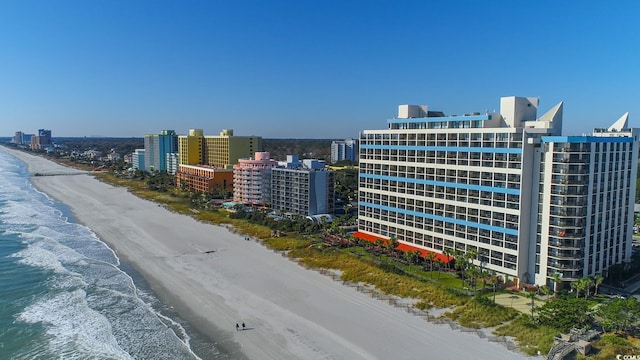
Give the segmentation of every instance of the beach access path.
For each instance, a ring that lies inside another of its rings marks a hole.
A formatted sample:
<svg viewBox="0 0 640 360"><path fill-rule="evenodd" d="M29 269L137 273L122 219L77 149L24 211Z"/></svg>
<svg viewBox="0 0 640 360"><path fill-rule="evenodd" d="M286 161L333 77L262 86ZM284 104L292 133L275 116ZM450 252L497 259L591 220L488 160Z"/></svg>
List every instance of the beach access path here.
<svg viewBox="0 0 640 360"><path fill-rule="evenodd" d="M192 325L226 349L237 349L232 358L269 359L515 359L527 357L474 335L453 330L448 326L433 324L382 301L377 300L318 273L305 268L253 241L245 241L244 236L231 233L224 227L199 222L188 216L174 213L152 202L138 198L123 188L102 183L89 174L77 174L78 170L65 167L37 156L0 147L0 151L10 152L27 163L30 173L49 174L73 173L73 176L32 176L31 181L40 190L71 208L77 220L91 229L121 257L132 264L145 278L159 297ZM236 331L235 324L245 322L247 330Z"/></svg>

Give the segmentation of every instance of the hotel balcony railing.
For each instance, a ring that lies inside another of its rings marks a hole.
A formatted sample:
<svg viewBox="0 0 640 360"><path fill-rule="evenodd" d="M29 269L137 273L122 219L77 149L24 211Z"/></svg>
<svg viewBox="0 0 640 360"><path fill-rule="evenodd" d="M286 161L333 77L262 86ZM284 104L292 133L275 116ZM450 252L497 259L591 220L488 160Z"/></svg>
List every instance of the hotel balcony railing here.
<svg viewBox="0 0 640 360"><path fill-rule="evenodd" d="M574 250L582 250L584 246L584 242L579 240L563 240L553 239L553 238L549 240L549 246L554 247L559 249Z"/></svg>
<svg viewBox="0 0 640 360"><path fill-rule="evenodd" d="M562 281L575 281L580 279L583 278L581 269L577 270L579 271L562 271L559 273L563 274L562 279ZM556 268L548 268L547 271L550 274L557 272Z"/></svg>
<svg viewBox="0 0 640 360"><path fill-rule="evenodd" d="M550 218L550 225L555 226L553 227L570 228L581 228L584 226L584 222L580 219L572 218L568 218L555 216Z"/></svg>
<svg viewBox="0 0 640 360"><path fill-rule="evenodd" d="M572 231L568 230L566 231L555 229L550 229L549 234L550 236L559 238L568 239L583 239L585 235L586 234L582 231Z"/></svg>
<svg viewBox="0 0 640 360"><path fill-rule="evenodd" d="M549 258L551 258L561 260L579 260L583 259L585 253L580 250L570 251L571 250L563 251L553 251L557 249L553 248L550 248L548 254Z"/></svg>
<svg viewBox="0 0 640 360"><path fill-rule="evenodd" d="M582 270L584 266L583 262L572 261L568 261L566 260L563 262L550 260L548 264L549 267L562 270L575 271Z"/></svg>
<svg viewBox="0 0 640 360"><path fill-rule="evenodd" d="M586 216L587 210L583 207L567 207L553 206L550 211L550 215L554 216L565 217L582 217Z"/></svg>

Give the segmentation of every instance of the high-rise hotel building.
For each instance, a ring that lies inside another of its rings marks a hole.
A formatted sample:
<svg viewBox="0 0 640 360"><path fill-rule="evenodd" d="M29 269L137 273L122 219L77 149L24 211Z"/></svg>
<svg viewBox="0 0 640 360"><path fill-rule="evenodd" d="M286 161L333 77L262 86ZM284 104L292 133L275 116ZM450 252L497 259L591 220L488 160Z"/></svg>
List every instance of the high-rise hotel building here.
<svg viewBox="0 0 640 360"><path fill-rule="evenodd" d="M395 238L403 244L440 253L446 249L478 252L476 263L486 269L528 283L545 284L556 271L567 281L604 272L610 265L629 260L638 149L638 132L628 128L626 115L609 128L596 130L592 136L561 137L563 103L558 104L541 117L537 117L538 98L503 97L500 104L500 113L445 116L442 112L431 111L425 106L400 105L398 118L388 120L388 129L363 131L360 137L359 216L358 233L383 238Z"/></svg>
<svg viewBox="0 0 640 360"><path fill-rule="evenodd" d="M566 281L572 281L598 273L606 275L607 269L613 265L630 261L632 249L632 233L634 221L634 206L638 158L638 129L628 129L628 112L609 128L595 130L591 136L548 136L541 139L540 157L536 159L534 171L538 173L538 199L531 205L538 217L535 228L529 236L536 241L531 243L530 262L530 273L535 274L535 283L542 283L556 272Z"/></svg>
<svg viewBox="0 0 640 360"><path fill-rule="evenodd" d="M238 159L251 157L255 152L262 152L262 137L256 136L235 136L232 129L222 130L218 136L205 136L202 129L190 129L188 135L183 135L178 137L179 155L179 164L184 165L207 165L218 168L232 169L233 165L237 163Z"/></svg>
<svg viewBox="0 0 640 360"><path fill-rule="evenodd" d="M167 154L174 154L178 152L178 138L174 130L161 130L159 134L146 134L144 137L144 157L145 155L144 163L146 171L167 171Z"/></svg>

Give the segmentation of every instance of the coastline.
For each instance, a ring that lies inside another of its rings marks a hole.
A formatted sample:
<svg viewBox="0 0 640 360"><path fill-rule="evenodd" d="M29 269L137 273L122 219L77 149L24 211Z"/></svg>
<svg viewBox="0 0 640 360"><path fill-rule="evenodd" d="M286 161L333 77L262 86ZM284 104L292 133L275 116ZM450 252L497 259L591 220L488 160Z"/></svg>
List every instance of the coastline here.
<svg viewBox="0 0 640 360"><path fill-rule="evenodd" d="M201 223L187 216L173 213L149 201L141 199L120 188L103 183L86 175L30 177L35 187L69 206L77 220L90 228L122 258L140 272L161 300L174 308L181 318L214 341L234 358L267 359L314 359L321 358L354 359L486 358L501 359L527 358L521 354L509 351L499 345L475 336L454 331L445 326L432 324L345 286L315 272L304 268L252 241L247 241L223 227ZM27 163L30 173L80 173L77 169L68 168L40 157L14 150L5 150ZM245 321L249 330L236 332L234 326Z"/></svg>

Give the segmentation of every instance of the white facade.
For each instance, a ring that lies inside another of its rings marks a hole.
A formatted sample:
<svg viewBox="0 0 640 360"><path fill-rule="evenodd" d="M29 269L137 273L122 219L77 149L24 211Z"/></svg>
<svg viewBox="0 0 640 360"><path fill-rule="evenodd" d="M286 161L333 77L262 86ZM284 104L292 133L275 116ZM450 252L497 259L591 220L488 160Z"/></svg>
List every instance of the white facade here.
<svg viewBox="0 0 640 360"><path fill-rule="evenodd" d="M179 159L179 154L176 152L172 153L167 153L166 156L166 170L168 174L174 175L178 171Z"/></svg>
<svg viewBox="0 0 640 360"><path fill-rule="evenodd" d="M542 284L555 273L559 273L564 281L572 281L598 274L606 274L608 267L631 260L633 220L638 151L638 129L628 129L626 113L623 122L618 122L608 129L596 129L591 136L561 137L542 137L543 146L540 158L541 165L538 202L533 204L541 220L532 236L536 241L536 256L530 258L531 272L536 274L535 283Z"/></svg>
<svg viewBox="0 0 640 360"><path fill-rule="evenodd" d="M132 157L132 166L134 169L145 170L145 162L144 164L145 158L145 149L135 149L133 154Z"/></svg>
<svg viewBox="0 0 640 360"><path fill-rule="evenodd" d="M429 111L426 106L400 106L398 118L388 120L388 130L365 130L360 138L359 231L383 238L394 237L400 241L420 248L441 252L445 249L465 251L475 250L479 254L476 263L486 269L528 282L545 283L550 273L535 274L542 266L536 266L537 255L545 245L537 246L539 188L541 182L546 186L548 180L539 178L548 164L540 162L548 140L561 138L562 102L537 119L538 98L505 97L501 99L500 114L484 114L474 113L461 116L445 116L440 112ZM635 194L635 180L628 188ZM423 117L411 117L417 114Z"/></svg>
<svg viewBox="0 0 640 360"><path fill-rule="evenodd" d="M288 166L271 168L271 206L272 210L307 216L323 214L333 214L335 207L335 173L330 170L326 170L324 162L314 159L305 159L300 163L296 155L287 157Z"/></svg>
<svg viewBox="0 0 640 360"><path fill-rule="evenodd" d="M354 139L346 139L343 141L332 141L331 148L331 163L335 163L337 162L346 160L351 161L356 161L357 143Z"/></svg>

